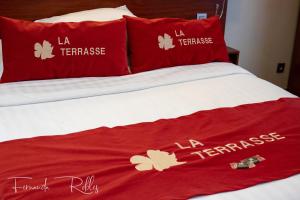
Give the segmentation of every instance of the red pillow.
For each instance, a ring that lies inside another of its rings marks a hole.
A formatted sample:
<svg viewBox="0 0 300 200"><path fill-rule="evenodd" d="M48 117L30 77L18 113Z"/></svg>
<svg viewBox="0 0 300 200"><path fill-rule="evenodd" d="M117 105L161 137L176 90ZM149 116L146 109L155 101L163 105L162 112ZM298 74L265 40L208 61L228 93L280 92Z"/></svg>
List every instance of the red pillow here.
<svg viewBox="0 0 300 200"><path fill-rule="evenodd" d="M224 39L223 32L218 17L213 17L202 20L189 20L169 18L149 19L125 16L127 23L127 27L132 71L139 72L173 66L208 63L216 61L225 62L229 61L226 46Z"/></svg>
<svg viewBox="0 0 300 200"><path fill-rule="evenodd" d="M43 23L24 21L0 17L0 36L2 40L3 52L3 63L4 69L1 83L30 80L79 77L102 76L116 76L129 74L127 60L126 35L126 22L124 19L107 22L81 22L77 23L73 22L67 23Z"/></svg>

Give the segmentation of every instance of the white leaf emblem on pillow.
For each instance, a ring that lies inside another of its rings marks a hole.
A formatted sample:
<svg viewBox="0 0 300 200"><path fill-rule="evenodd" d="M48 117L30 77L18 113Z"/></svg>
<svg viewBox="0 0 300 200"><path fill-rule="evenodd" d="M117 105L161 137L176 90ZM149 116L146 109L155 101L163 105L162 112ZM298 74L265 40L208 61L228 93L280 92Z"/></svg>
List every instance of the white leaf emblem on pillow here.
<svg viewBox="0 0 300 200"><path fill-rule="evenodd" d="M147 153L147 157L139 155L135 155L130 158L130 162L133 164L136 164L135 168L139 171L143 171L155 169L158 171L162 171L169 168L173 166L181 165L187 162L178 162L175 154L174 153L170 154L168 152L157 150L148 150Z"/></svg>
<svg viewBox="0 0 300 200"><path fill-rule="evenodd" d="M53 48L53 47L48 41L44 40L42 45L39 43L38 42L34 44L34 56L37 58L41 58L43 60L49 58L53 58L55 55L52 54Z"/></svg>
<svg viewBox="0 0 300 200"><path fill-rule="evenodd" d="M159 48L166 50L168 50L173 48L176 46L173 44L173 40L171 36L166 33L164 33L164 36L159 35L158 38L158 42Z"/></svg>

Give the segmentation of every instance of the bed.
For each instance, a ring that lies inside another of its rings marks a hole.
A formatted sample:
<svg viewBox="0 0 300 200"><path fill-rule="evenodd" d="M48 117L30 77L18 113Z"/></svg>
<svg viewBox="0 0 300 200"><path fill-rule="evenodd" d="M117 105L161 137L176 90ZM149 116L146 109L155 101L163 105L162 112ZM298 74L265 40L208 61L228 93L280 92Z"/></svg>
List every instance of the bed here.
<svg viewBox="0 0 300 200"><path fill-rule="evenodd" d="M188 115L196 112L235 106L273 101L283 98L297 99L296 96L266 81L261 79L239 66L229 63L219 62L197 65L179 66L117 77L96 77L61 79L21 82L0 84L0 142L5 142L23 138L30 138L39 136L62 135L102 127L110 127L123 126L145 122L154 122L160 119L170 119ZM33 20L82 9L101 7L114 7L126 4L137 15L149 17L158 17L162 16L192 18L197 6L201 7L211 15L214 13L216 3L221 5L223 1L189 1L190 6L183 7L181 0L174 3L158 1L145 2L139 1L74 1L70 2L64 1L45 1L39 5L34 0L23 6L14 6L22 1L6 1L0 3L1 13L7 16ZM217 200L234 199L281 199L294 200L299 199L300 174L286 178L257 185L239 190L195 197L193 199ZM40 11L46 5L58 5L58 7L51 6L47 10ZM226 5L222 20L225 22L226 14ZM155 7L159 8L152 12L148 11ZM184 13L179 9L185 9ZM1 199L6 199L5 195Z"/></svg>

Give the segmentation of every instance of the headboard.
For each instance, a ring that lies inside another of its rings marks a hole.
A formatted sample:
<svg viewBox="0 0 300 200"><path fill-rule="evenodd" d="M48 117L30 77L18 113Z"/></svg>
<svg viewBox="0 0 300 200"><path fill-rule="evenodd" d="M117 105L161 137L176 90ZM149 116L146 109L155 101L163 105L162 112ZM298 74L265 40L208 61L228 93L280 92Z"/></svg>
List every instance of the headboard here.
<svg viewBox="0 0 300 200"><path fill-rule="evenodd" d="M19 19L34 20L68 13L78 11L103 7L115 7L125 5L136 15L140 17L152 18L161 17L174 17L190 19L196 19L196 12L204 12L211 16L215 15L216 9L220 14L224 3L223 14L221 20L224 29L225 27L226 13L227 7L227 0L25 0L0 0L0 15ZM218 3L219 10L216 8Z"/></svg>

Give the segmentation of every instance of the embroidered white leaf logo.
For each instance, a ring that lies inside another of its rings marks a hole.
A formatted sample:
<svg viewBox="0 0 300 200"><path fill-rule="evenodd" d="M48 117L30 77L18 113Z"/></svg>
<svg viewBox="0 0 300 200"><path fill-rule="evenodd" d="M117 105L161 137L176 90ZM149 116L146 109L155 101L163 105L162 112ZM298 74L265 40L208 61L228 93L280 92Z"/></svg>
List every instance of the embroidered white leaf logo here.
<svg viewBox="0 0 300 200"><path fill-rule="evenodd" d="M158 171L162 171L169 168L173 166L181 165L187 162L178 162L175 154L174 153L170 154L168 152L157 150L148 150L147 153L147 157L139 155L135 155L130 158L130 162L133 164L136 164L135 168L139 171L141 171L152 170L153 168Z"/></svg>
<svg viewBox="0 0 300 200"><path fill-rule="evenodd" d="M171 36L166 33L164 33L164 36L159 35L158 38L158 42L159 48L166 50L167 50L171 49L175 47L175 45L173 45L173 40Z"/></svg>
<svg viewBox="0 0 300 200"><path fill-rule="evenodd" d="M49 58L53 58L55 55L52 54L53 48L53 47L48 41L44 40L42 45L39 43L38 42L34 44L34 56L37 58L41 58L43 60Z"/></svg>

